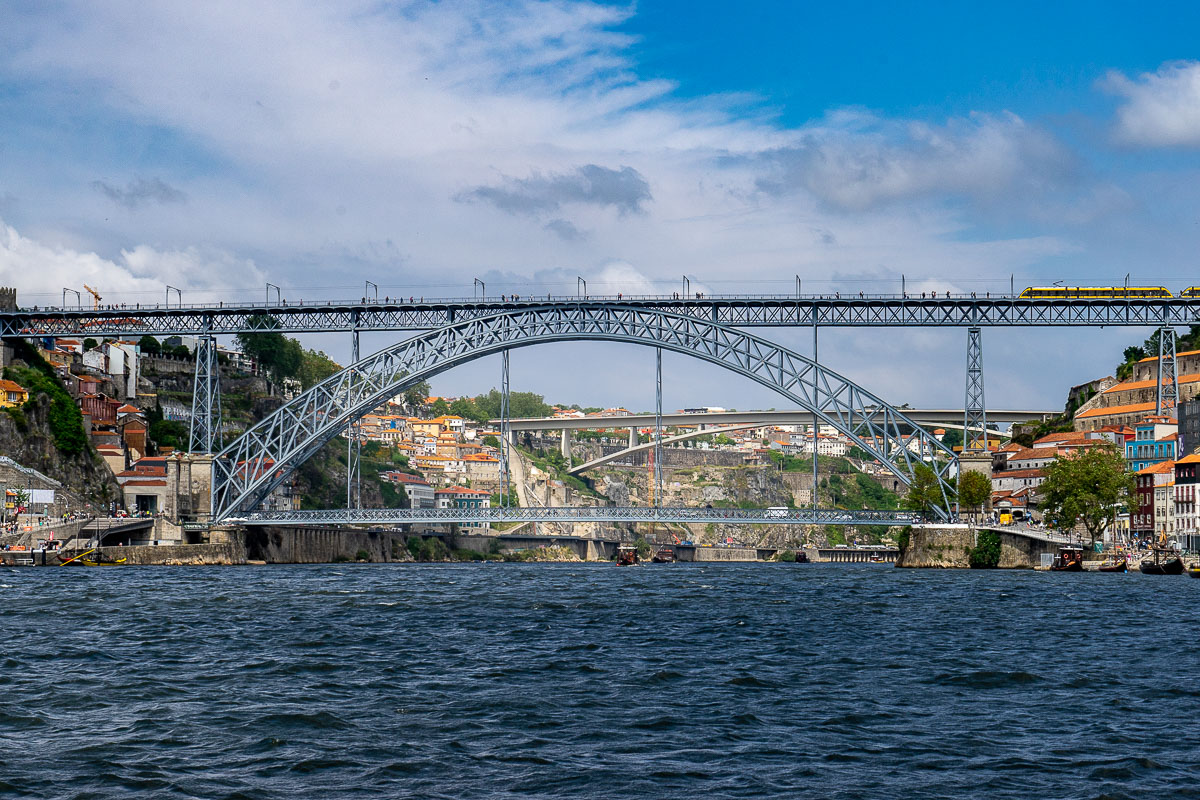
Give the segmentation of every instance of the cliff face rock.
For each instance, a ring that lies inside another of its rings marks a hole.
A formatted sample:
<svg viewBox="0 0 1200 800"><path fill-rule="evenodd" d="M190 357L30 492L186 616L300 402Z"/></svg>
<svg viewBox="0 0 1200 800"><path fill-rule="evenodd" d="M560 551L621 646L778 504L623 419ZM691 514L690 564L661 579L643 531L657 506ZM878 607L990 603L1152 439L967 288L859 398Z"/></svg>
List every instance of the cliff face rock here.
<svg viewBox="0 0 1200 800"><path fill-rule="evenodd" d="M60 482L69 490L81 496L84 500L100 505L120 497L120 490L111 471L90 446L78 454L68 455L59 450L55 445L49 420L51 398L40 394L19 408L24 421L24 426L12 415L0 413L0 453L27 467L31 467Z"/></svg>

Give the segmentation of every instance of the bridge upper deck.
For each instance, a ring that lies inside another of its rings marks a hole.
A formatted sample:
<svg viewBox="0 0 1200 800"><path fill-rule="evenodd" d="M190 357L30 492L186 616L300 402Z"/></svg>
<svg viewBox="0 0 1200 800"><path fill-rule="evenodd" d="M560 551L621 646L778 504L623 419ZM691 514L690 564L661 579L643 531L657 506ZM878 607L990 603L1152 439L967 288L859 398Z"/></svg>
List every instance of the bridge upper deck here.
<svg viewBox="0 0 1200 800"><path fill-rule="evenodd" d="M305 301L267 304L246 303L186 306L128 306L101 308L47 308L0 312L0 336L193 335L206 333L229 334L271 328L286 332L427 330L462 321L520 309L549 306L573 312L597 313L625 308L658 310L736 327L816 326L821 327L1127 326L1188 325L1200 321L1200 297L1108 300L1084 299L1034 300L1015 297L951 297L923 298L882 295L856 297L759 295L710 295L681 299L669 296L547 297L521 295L502 298L417 299L356 302Z"/></svg>

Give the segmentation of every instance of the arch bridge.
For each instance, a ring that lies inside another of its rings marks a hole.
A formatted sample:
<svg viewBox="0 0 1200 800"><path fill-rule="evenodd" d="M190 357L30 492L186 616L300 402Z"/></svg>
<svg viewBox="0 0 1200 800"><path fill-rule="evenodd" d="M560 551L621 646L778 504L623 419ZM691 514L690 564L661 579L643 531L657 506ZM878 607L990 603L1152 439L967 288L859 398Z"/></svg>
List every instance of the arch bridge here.
<svg viewBox="0 0 1200 800"><path fill-rule="evenodd" d="M924 429L878 397L812 359L750 333L704 319L654 309L612 304L601 306L542 304L510 309L448 325L412 337L353 364L295 398L258 423L214 457L212 521L301 522L297 512L265 512L258 509L263 499L304 461L370 411L408 387L451 368L494 353L505 354L504 389L507 397L507 353L513 349L562 341L611 341L647 346L662 351L675 352L715 364L769 388L814 415L820 424L832 426L909 483L917 466L925 463L933 472L942 501L933 513L948 519L956 455ZM813 508L810 518L759 515L731 518L722 509L690 509L688 521L832 522ZM632 521L640 510L599 507L590 518ZM305 522L350 522L348 511L332 510L308 515ZM893 511L865 524L902 524L913 515ZM416 511L402 519L392 510L391 522L417 518ZM514 510L498 509L485 512L498 518ZM655 508L650 515L662 520L664 510ZM661 368L658 407L661 415ZM831 510L829 514L846 515L845 510Z"/></svg>

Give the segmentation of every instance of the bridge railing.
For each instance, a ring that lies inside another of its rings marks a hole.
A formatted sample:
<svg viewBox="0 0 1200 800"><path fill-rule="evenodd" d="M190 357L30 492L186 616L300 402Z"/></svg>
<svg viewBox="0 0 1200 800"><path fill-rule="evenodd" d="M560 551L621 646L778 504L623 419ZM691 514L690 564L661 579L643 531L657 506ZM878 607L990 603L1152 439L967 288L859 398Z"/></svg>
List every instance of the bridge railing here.
<svg viewBox="0 0 1200 800"><path fill-rule="evenodd" d="M586 507L401 509L360 509L264 511L225 518L225 523L249 525L379 523L410 524L419 523L436 524L539 521L550 522L655 522L680 523L865 525L888 526L920 524L924 519L918 512L893 510L803 509L741 509L674 507L628 507L596 506Z"/></svg>

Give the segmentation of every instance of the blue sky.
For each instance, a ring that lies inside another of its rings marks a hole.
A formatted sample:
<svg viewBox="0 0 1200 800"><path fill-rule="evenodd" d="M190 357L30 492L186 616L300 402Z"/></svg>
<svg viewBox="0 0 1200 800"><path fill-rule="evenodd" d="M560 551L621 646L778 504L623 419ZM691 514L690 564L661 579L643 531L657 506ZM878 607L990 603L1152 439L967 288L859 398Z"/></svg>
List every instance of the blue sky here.
<svg viewBox="0 0 1200 800"><path fill-rule="evenodd" d="M621 29L641 38L633 50L642 74L677 81L680 96L701 97L716 93L754 92L777 109L782 123L797 126L838 106L861 105L891 115L940 117L990 109L1012 109L1028 115L1054 115L1085 108L1098 113L1115 105L1110 98L1092 94L1093 84L1110 69L1133 73L1153 71L1166 60L1195 57L1200 8L1196 3L1016 2L997 4L935 2L902 4L883 2L849 3L742 2L732 14L730 3L673 1L642 3Z"/></svg>
<svg viewBox="0 0 1200 800"><path fill-rule="evenodd" d="M291 298L359 297L365 279L381 285L380 295L463 296L480 276L492 292L572 292L578 275L595 291L671 291L684 273L707 292L788 291L798 273L814 291L894 291L902 274L916 290L984 291L1037 283L1143 282L1175 287L1195 283L1200 236L1200 13L1194 4L856 4L646 2L634 5L552 0L315 3L308 0L133 4L59 0L0 5L0 283L16 285L27 302L49 302L86 282L117 302L153 302L170 283L191 299L259 298L269 280ZM945 406L961 403L960 332L842 332L822 352L832 365L895 401ZM1003 365L988 391L994 405L1060 405L1066 386L1108 373L1131 332L1081 332L993 332L987 336L989 364ZM647 382L599 380L587 372L532 369L529 387L555 398L647 407ZM771 406L774 397L680 365L674 405ZM446 376L442 393L483 391L494 383L494 365L484 362ZM344 359L346 342L325 338L315 343ZM776 338L802 349L807 336L780 330ZM618 363L628 355L615 346L594 351Z"/></svg>

